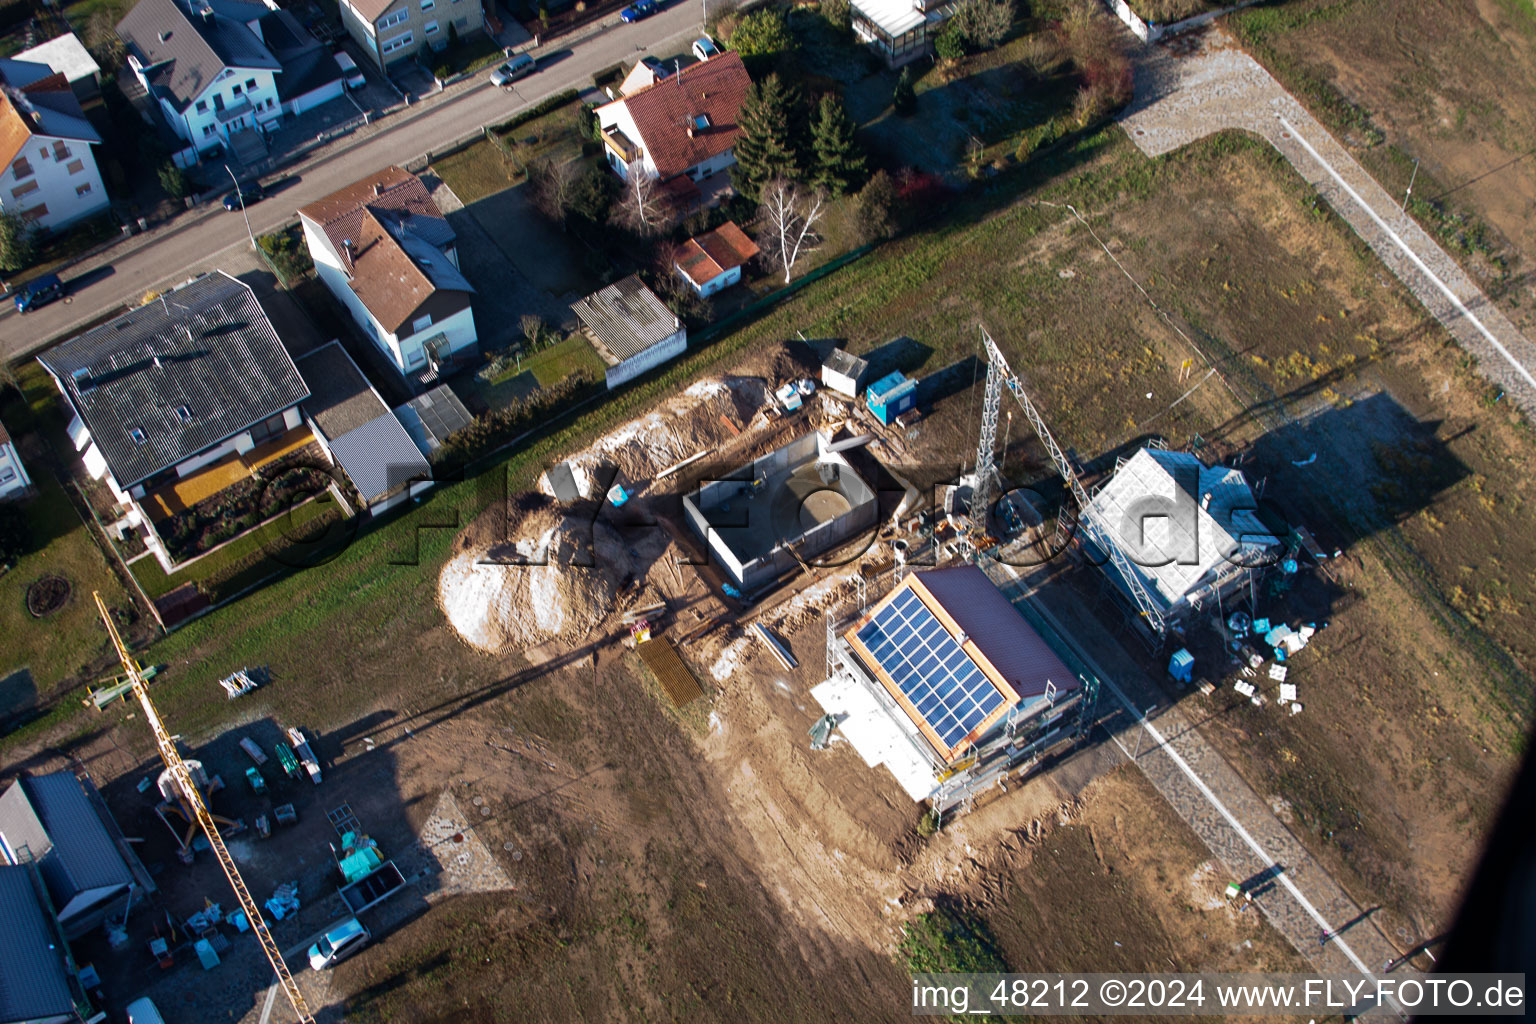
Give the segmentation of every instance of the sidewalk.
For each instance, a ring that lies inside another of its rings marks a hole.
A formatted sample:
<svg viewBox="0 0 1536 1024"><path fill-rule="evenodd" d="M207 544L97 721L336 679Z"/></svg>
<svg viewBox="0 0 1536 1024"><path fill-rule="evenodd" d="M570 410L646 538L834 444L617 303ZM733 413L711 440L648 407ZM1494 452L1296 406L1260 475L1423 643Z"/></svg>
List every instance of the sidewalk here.
<svg viewBox="0 0 1536 1024"><path fill-rule="evenodd" d="M1148 156L1160 156L1213 133L1234 128L1253 132L1270 142L1358 234L1436 319L1477 359L1479 372L1531 415L1536 415L1536 349L1458 265L1297 101L1223 31L1213 28L1200 37L1192 51L1161 46L1142 47L1136 70L1135 100L1120 122L1131 139Z"/></svg>
<svg viewBox="0 0 1536 1024"><path fill-rule="evenodd" d="M1254 901L1280 933L1321 973L1377 975L1398 950L1361 909L1276 816L1271 808L1201 736L1180 707L1167 705L1157 685L1118 643L1102 643L1090 653L1072 638L1103 634L1103 627L1065 585L1041 584L1000 562L988 569L1012 600L1028 600L1059 633L1103 683L1099 707L1114 743L1141 771L1237 881L1278 868L1273 887ZM1397 1020L1400 1014L1380 1009L1370 1019ZM1396 973L1416 973L1409 964Z"/></svg>

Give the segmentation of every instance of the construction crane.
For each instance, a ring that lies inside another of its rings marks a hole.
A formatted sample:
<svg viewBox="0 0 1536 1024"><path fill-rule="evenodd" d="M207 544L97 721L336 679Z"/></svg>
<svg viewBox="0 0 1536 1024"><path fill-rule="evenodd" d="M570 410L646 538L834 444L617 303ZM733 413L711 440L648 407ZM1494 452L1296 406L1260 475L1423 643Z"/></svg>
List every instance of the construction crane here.
<svg viewBox="0 0 1536 1024"><path fill-rule="evenodd" d="M188 766L181 757L148 693L143 671L127 650L99 592L93 594L100 615L106 626L133 693L137 698L152 729L160 756L209 842L299 1021L303 1024L316 1024L261 914L260 909L248 890L228 850Z"/></svg>
<svg viewBox="0 0 1536 1024"><path fill-rule="evenodd" d="M1013 373L1001 351L986 329L982 326L981 331L987 359L984 401L976 464L976 478L971 505L971 520L976 532L986 535L988 528L987 518L996 489L997 474L994 457L1001 391L1006 384L1079 505L1079 525L1108 556L1141 614L1159 637L1164 636L1166 624L1160 609L1147 590L1139 574L1113 537L1108 535L1086 515L1091 499L1076 467L1056 442L1018 377Z"/></svg>

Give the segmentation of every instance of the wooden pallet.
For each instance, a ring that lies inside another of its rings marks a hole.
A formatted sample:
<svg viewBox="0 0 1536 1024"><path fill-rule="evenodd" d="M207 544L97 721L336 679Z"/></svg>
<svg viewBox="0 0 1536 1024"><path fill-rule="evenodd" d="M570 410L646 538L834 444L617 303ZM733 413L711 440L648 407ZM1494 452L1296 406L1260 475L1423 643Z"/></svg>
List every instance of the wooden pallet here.
<svg viewBox="0 0 1536 1024"><path fill-rule="evenodd" d="M682 660L669 640L665 638L656 638L638 644L636 649L642 660L654 675L664 691L676 707L681 707L703 696L703 692L696 678Z"/></svg>

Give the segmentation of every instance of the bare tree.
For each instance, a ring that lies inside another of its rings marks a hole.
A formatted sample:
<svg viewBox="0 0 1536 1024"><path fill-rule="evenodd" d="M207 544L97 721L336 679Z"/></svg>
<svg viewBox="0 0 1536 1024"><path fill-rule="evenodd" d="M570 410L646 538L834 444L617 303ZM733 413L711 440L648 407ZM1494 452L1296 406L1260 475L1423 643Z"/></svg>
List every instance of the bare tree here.
<svg viewBox="0 0 1536 1024"><path fill-rule="evenodd" d="M824 212L825 196L819 191L804 193L795 183L777 177L765 184L761 191L760 216L765 227L763 251L773 263L783 269L785 285L790 282L792 269L801 256L817 248L821 240L814 228Z"/></svg>
<svg viewBox="0 0 1536 1024"><path fill-rule="evenodd" d="M1016 13L1013 0L963 0L956 9L953 22L974 47L980 49L990 49L1003 40L1013 23Z"/></svg>
<svg viewBox="0 0 1536 1024"><path fill-rule="evenodd" d="M642 161L638 159L627 164L624 193L621 205L625 217L637 231L644 235L654 234L665 226L665 216L658 181L647 172Z"/></svg>
<svg viewBox="0 0 1536 1024"><path fill-rule="evenodd" d="M546 328L544 320L538 315L529 313L521 316L519 320L519 326L528 344L530 351L536 348L542 338Z"/></svg>
<svg viewBox="0 0 1536 1024"><path fill-rule="evenodd" d="M579 165L575 162L561 162L547 161L534 170L532 177L533 192L535 203L544 214L565 230L573 198L581 173Z"/></svg>

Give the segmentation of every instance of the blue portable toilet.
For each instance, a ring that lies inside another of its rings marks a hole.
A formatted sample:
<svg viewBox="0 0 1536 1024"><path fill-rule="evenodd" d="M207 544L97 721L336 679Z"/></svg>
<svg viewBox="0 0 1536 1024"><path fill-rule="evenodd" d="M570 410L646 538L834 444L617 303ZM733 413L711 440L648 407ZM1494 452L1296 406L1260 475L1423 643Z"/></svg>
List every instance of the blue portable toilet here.
<svg viewBox="0 0 1536 1024"><path fill-rule="evenodd" d="M1194 659L1191 653L1186 649L1181 649L1173 653L1169 666L1169 673L1173 679L1182 684L1189 684L1192 680Z"/></svg>
<svg viewBox="0 0 1536 1024"><path fill-rule="evenodd" d="M866 405L882 424L890 425L900 415L915 407L917 381L907 379L901 372L892 372L871 384L866 391Z"/></svg>

